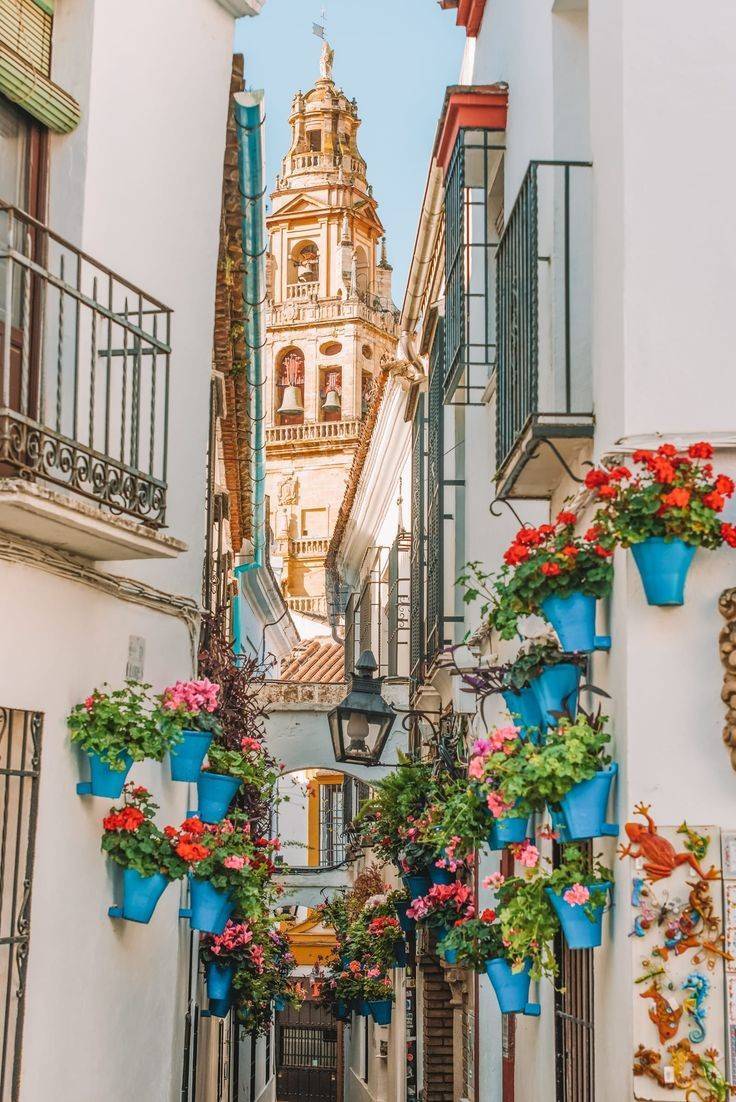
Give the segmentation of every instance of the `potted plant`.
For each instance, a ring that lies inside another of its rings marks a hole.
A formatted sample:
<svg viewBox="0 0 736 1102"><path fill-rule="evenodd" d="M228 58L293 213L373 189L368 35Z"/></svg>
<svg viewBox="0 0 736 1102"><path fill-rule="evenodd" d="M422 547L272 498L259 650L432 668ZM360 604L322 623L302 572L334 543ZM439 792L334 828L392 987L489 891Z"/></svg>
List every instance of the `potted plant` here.
<svg viewBox="0 0 736 1102"><path fill-rule="evenodd" d="M395 889L388 894L387 901L394 909L398 919L401 929L405 935L413 932L415 928L415 921L407 916L407 912L411 902L411 897L408 891L404 887Z"/></svg>
<svg viewBox="0 0 736 1102"><path fill-rule="evenodd" d="M734 480L723 474L715 474L711 462L713 447L708 441L692 444L683 455L672 443L665 443L655 450L639 449L632 455L635 472L622 465L593 468L586 476L586 486L594 491L601 506L596 517L596 525L607 540L613 540L631 549L649 605L676 606L683 604L686 577L697 548L716 549L724 543L736 547L736 527L722 521L720 515L728 498L734 494Z"/></svg>
<svg viewBox="0 0 736 1102"><path fill-rule="evenodd" d="M278 844L277 840L252 839L250 824L238 816L234 815L218 824L206 824L195 816L185 820L177 832L170 828L169 838L172 849L187 864L190 881L191 909L183 915L189 917L192 928L212 934L221 934L236 906L245 919L260 913L269 894L269 880L275 870L271 855Z"/></svg>
<svg viewBox="0 0 736 1102"><path fill-rule="evenodd" d="M244 737L238 749L231 749L216 741L211 744L207 754L207 764L199 774L197 781L198 803L198 814L204 822L216 823L226 816L236 794L242 786L255 790L265 795L272 792L280 772L267 753L262 743L255 739Z"/></svg>
<svg viewBox="0 0 736 1102"><path fill-rule="evenodd" d="M589 857L577 846L564 846L562 862L545 878L545 891L555 911L569 949L573 950L600 947L602 940L602 916L608 893L612 886L612 871L601 864L598 858Z"/></svg>
<svg viewBox="0 0 736 1102"><path fill-rule="evenodd" d="M475 913L474 897L471 887L456 881L448 885L432 885L425 896L414 899L408 911L409 917L426 923L436 934L438 946L442 952L442 942L457 921L472 917Z"/></svg>
<svg viewBox="0 0 736 1102"><path fill-rule="evenodd" d="M505 758L496 756L489 763L499 807L515 808L520 805L541 809L546 802L554 813L560 813L564 822L567 840L579 840L618 833L618 825L606 822L606 808L617 767L605 750L610 738L606 728L606 718L599 714L593 717L579 711L577 718L562 717L557 727L549 730L544 744L537 747L524 742Z"/></svg>
<svg viewBox="0 0 736 1102"><path fill-rule="evenodd" d="M561 711L576 715L582 664L586 661L580 654L567 654L560 649L556 641L548 637L530 641L524 646L511 667L511 676L518 680L523 678L534 696L539 716L539 726L542 731L555 724Z"/></svg>
<svg viewBox="0 0 736 1102"><path fill-rule="evenodd" d="M375 967L371 967L366 971L363 982L363 998L376 1025L388 1026L391 1022L392 1006L395 998L392 980Z"/></svg>
<svg viewBox="0 0 736 1102"><path fill-rule="evenodd" d="M492 730L486 738L477 739L473 744L468 769L469 778L475 783L477 804L485 820L489 848L499 850L510 844L522 843L528 834L529 816L539 806L519 784L510 784L534 745L520 737L520 729L510 725ZM488 831L489 816L492 823Z"/></svg>
<svg viewBox="0 0 736 1102"><path fill-rule="evenodd" d="M564 510L557 517L555 523L522 528L504 555L504 565L495 577L486 573L478 562L470 563L459 580L465 587L464 600L471 601L485 596L480 612L503 639L512 639L517 633L521 617L533 614L544 616L557 633L562 649L567 652L586 652L610 645L610 640L595 635L596 601L610 592L613 574L612 562L613 546L598 528L589 529L583 536L575 535L576 516Z"/></svg>
<svg viewBox="0 0 736 1102"><path fill-rule="evenodd" d="M122 689L108 690L107 686L94 690L84 701L73 708L67 720L71 733L71 740L87 754L90 764L91 782L82 782L77 787L78 793L117 799L121 794L133 761L140 761L149 758L160 761L170 744L171 733L161 730L155 720L149 695L150 685L128 680Z"/></svg>
<svg viewBox="0 0 736 1102"><path fill-rule="evenodd" d="M528 879L521 877L511 877L499 883L497 913L500 924L504 956L496 959L487 971L500 1002L506 994L519 1000L528 996L528 986L531 979L538 980L545 976L554 980L557 970L553 945L559 924L545 891L545 877L533 875Z"/></svg>
<svg viewBox="0 0 736 1102"><path fill-rule="evenodd" d="M112 861L123 869L123 900L121 908L110 908L110 915L141 923L148 923L163 892L171 880L181 878L186 872L186 864L171 850L166 835L152 822L158 807L145 787L127 784L124 789L124 801L122 806L112 808L103 821L102 849Z"/></svg>
<svg viewBox="0 0 736 1102"><path fill-rule="evenodd" d="M251 925L247 922L240 922L228 919L220 935L202 935L200 939L200 959L205 966L207 992L210 1003L215 1002L217 1011L230 1006L232 982L237 966L243 963L255 965L253 952L257 947Z"/></svg>
<svg viewBox="0 0 736 1102"><path fill-rule="evenodd" d="M216 711L219 686L205 678L200 680L180 681L166 688L157 700L157 716L160 727L168 737L171 775L173 780L191 782L198 780L203 761L215 733L220 728L212 713Z"/></svg>

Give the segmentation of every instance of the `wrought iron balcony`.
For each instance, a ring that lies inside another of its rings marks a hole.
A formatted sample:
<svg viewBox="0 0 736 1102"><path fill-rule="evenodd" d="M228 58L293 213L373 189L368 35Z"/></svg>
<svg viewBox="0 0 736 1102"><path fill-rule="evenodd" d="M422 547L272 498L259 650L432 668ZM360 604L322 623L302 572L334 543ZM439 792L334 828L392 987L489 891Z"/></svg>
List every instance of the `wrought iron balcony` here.
<svg viewBox="0 0 736 1102"><path fill-rule="evenodd" d="M531 161L498 246L496 277L497 328L497 492L500 497L549 498L564 467L572 464L583 443L593 435L591 360L591 166L588 162Z"/></svg>
<svg viewBox="0 0 736 1102"><path fill-rule="evenodd" d="M171 310L21 211L0 201L0 474L14 474L59 485L117 512L129 515L157 528L165 524Z"/></svg>

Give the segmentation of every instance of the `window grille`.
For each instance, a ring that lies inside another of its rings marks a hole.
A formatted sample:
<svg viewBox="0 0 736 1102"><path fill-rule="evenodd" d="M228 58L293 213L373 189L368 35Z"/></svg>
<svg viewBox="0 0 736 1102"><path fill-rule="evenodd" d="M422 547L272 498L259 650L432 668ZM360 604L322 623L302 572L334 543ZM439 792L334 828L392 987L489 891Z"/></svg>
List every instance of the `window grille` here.
<svg viewBox="0 0 736 1102"><path fill-rule="evenodd" d="M324 1028L285 1025L280 1027L280 1062L282 1067L305 1067L328 1068L336 1067L337 1059L337 1041L332 1031Z"/></svg>
<svg viewBox="0 0 736 1102"><path fill-rule="evenodd" d="M346 850L343 784L319 784L320 804L320 844L319 863L321 867L339 864L345 860Z"/></svg>
<svg viewBox="0 0 736 1102"><path fill-rule="evenodd" d="M427 481L427 546L426 550L427 596L426 656L430 662L443 645L443 589L444 567L443 543L444 489L443 485L444 469L444 423L442 366L444 359L444 322L439 320L430 354L429 371L429 395Z"/></svg>
<svg viewBox="0 0 736 1102"><path fill-rule="evenodd" d="M581 436L575 417L589 418L592 405L590 370L590 261L591 181L588 162L531 161L498 245L496 296L498 345L497 368L497 462L499 469L509 460L511 452L536 415L542 415L552 423L545 426L547 436Z"/></svg>
<svg viewBox="0 0 736 1102"><path fill-rule="evenodd" d="M445 188L445 302L446 346L444 366L444 400L452 404L479 405L496 355L495 286L495 253L498 246L497 220L499 207L503 211L503 145L499 134L495 131L462 129L459 135L449 165Z"/></svg>
<svg viewBox="0 0 736 1102"><path fill-rule="evenodd" d="M594 1102L595 1086L594 1009L594 950L569 950L561 933L557 933L555 951L559 969L559 981L555 989L556 1102ZM561 851L556 847L556 856Z"/></svg>
<svg viewBox="0 0 736 1102"><path fill-rule="evenodd" d="M411 538L402 532L397 537L389 551L388 574L387 628L388 642L387 672L389 677L409 675L409 657L410 591L410 558Z"/></svg>
<svg viewBox="0 0 736 1102"><path fill-rule="evenodd" d="M426 579L425 546L425 467L426 463L425 446L426 427L425 422L425 395L419 395L412 428L411 556L410 587L410 675L415 686L421 679L426 647L425 632L425 601Z"/></svg>
<svg viewBox="0 0 736 1102"><path fill-rule="evenodd" d="M0 820L2 824L0 884L0 956L4 990L0 1012L2 1024L2 1049L0 1055L0 1101L11 1102L19 1098L25 998L25 982L30 940L31 895L33 879L43 719L42 713L0 708Z"/></svg>

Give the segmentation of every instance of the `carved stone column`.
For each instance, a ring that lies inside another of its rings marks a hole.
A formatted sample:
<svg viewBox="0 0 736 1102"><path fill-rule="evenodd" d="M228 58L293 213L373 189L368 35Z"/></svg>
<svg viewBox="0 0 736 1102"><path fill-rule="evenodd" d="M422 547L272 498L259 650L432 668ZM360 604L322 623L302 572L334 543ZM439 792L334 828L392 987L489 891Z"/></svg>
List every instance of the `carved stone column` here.
<svg viewBox="0 0 736 1102"><path fill-rule="evenodd" d="M444 965L445 977L450 989L453 1018L453 1100L459 1100L466 1096L467 1081L465 1060L467 1020L468 984L470 973L465 969Z"/></svg>
<svg viewBox="0 0 736 1102"><path fill-rule="evenodd" d="M720 632L719 641L720 656L724 669L724 680L721 696L727 708L723 739L729 750L731 765L736 771L736 588L730 588L722 593L719 602L719 610L727 622Z"/></svg>

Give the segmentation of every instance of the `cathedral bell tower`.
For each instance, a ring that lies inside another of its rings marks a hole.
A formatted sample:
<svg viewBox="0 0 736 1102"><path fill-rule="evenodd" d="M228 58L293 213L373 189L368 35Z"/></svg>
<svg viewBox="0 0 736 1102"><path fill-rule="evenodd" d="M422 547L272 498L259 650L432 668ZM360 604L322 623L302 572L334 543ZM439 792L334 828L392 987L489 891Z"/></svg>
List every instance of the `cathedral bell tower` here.
<svg viewBox="0 0 736 1102"><path fill-rule="evenodd" d="M384 232L356 140L360 122L356 105L332 81L333 50L324 42L318 80L309 92L295 94L289 119L293 137L271 196L271 212L266 221L270 236L267 270L266 339L266 479L273 558L291 612L322 620L326 615L324 560L346 486L353 457L382 364L393 358L396 346L398 314L391 298L391 269L386 259Z"/></svg>

